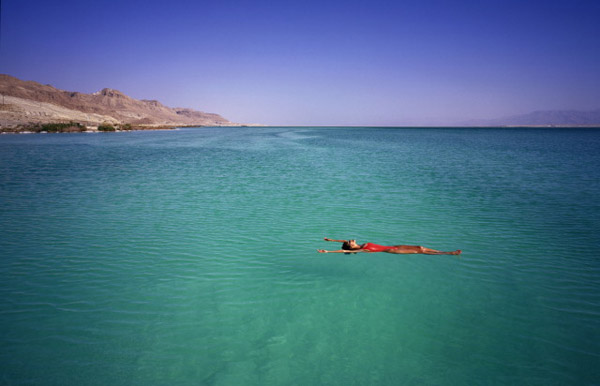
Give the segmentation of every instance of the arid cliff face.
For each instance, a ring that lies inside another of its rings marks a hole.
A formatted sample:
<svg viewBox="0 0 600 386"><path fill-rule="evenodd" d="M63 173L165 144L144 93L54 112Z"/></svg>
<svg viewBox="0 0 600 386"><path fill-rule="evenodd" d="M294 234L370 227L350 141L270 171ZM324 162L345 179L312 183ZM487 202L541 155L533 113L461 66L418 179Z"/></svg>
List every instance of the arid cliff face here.
<svg viewBox="0 0 600 386"><path fill-rule="evenodd" d="M130 97L116 90L106 88L98 92L90 94L60 90L49 85L44 85L31 81L24 81L8 75L0 74L0 127L14 127L20 125L74 121L86 125L98 125L103 123L157 126L212 125L218 126L236 125L217 114L202 112L186 108L170 108L155 100L138 100Z"/></svg>

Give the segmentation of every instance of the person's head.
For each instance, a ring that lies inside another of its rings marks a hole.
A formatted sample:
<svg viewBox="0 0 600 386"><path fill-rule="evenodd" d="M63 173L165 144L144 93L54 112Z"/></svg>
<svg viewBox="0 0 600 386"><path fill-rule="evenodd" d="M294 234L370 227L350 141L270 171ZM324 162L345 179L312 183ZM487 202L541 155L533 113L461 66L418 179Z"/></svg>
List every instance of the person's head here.
<svg viewBox="0 0 600 386"><path fill-rule="evenodd" d="M360 249L360 245L358 245L354 239L350 239L352 240L345 241L342 245L342 249L345 250L355 250Z"/></svg>

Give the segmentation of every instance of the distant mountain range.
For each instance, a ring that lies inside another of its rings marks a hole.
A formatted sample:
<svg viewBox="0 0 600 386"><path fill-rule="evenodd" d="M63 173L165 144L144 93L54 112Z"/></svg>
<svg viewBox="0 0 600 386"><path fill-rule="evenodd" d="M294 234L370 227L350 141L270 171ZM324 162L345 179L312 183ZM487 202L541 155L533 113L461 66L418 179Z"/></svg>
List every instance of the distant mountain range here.
<svg viewBox="0 0 600 386"><path fill-rule="evenodd" d="M472 126L600 126L600 109L588 111L564 110L555 110L537 111L527 114L494 119L478 120L471 120L461 123L461 125Z"/></svg>
<svg viewBox="0 0 600 386"><path fill-rule="evenodd" d="M88 94L61 90L49 85L45 85L32 81L24 81L8 75L0 74L0 128L23 126L42 123L77 122L85 125L116 124L128 124L140 126L165 126L208 125L213 126L236 125L217 114L202 112L187 108L170 108L155 100L138 100L130 97L117 90L106 88L92 94Z"/></svg>

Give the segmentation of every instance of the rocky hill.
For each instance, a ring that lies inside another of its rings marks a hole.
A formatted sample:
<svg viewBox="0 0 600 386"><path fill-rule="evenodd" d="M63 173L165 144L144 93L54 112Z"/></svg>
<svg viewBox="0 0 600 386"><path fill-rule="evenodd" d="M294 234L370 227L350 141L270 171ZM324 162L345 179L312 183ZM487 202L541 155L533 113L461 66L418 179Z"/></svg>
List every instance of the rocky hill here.
<svg viewBox="0 0 600 386"><path fill-rule="evenodd" d="M187 108L170 108L155 100L138 100L130 97L117 90L107 88L92 94L66 91L32 81L24 81L8 75L0 74L0 127L12 127L43 123L53 123L74 121L86 125L98 125L103 123L154 126L175 126L198 125L221 126L236 125L217 114L202 112Z"/></svg>

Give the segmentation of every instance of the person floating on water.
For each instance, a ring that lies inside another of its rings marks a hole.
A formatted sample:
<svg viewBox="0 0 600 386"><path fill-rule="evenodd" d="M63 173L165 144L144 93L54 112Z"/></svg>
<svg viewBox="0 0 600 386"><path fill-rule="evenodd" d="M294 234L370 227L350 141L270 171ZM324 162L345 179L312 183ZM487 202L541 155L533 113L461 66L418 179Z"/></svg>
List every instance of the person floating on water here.
<svg viewBox="0 0 600 386"><path fill-rule="evenodd" d="M350 253L367 252L371 253L376 252L383 252L397 254L417 254L440 255L457 255L461 254L461 250L446 252L432 249L421 246L402 245L386 246L370 243L365 243L361 245L357 244L355 240L336 240L325 237L324 241L338 242L342 243L342 249L333 251L318 249L318 253Z"/></svg>

